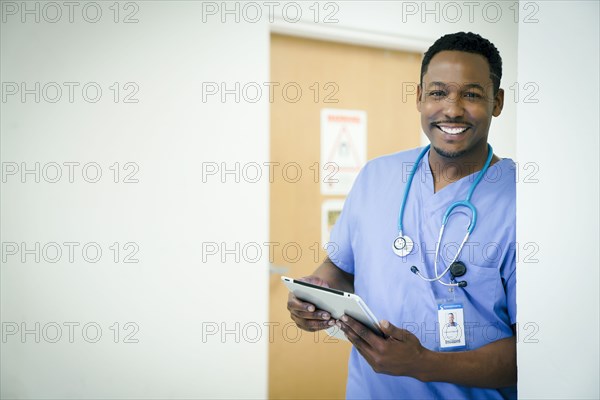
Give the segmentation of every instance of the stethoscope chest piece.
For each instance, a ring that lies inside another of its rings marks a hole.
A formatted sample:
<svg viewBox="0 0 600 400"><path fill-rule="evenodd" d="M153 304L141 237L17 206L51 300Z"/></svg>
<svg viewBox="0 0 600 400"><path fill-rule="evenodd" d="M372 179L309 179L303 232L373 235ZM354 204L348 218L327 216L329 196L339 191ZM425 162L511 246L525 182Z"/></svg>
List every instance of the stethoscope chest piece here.
<svg viewBox="0 0 600 400"><path fill-rule="evenodd" d="M410 237L405 235L400 235L394 240L392 248L395 254L401 257L404 257L411 253L414 246L414 243Z"/></svg>

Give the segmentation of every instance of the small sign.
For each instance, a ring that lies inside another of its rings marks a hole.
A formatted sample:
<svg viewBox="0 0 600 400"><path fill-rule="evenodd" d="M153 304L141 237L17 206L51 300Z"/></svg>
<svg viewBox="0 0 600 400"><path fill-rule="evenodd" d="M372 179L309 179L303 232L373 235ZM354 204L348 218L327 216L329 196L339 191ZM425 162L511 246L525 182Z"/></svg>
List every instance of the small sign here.
<svg viewBox="0 0 600 400"><path fill-rule="evenodd" d="M326 195L344 195L348 194L357 175L366 162L367 152L367 111L334 109L321 109L321 163L320 167L321 175L321 194Z"/></svg>
<svg viewBox="0 0 600 400"><path fill-rule="evenodd" d="M330 239L331 231L343 209L344 200L338 199L333 199L331 200L327 200L322 203L322 211L321 220L322 234L321 243L322 247L328 250L327 245Z"/></svg>

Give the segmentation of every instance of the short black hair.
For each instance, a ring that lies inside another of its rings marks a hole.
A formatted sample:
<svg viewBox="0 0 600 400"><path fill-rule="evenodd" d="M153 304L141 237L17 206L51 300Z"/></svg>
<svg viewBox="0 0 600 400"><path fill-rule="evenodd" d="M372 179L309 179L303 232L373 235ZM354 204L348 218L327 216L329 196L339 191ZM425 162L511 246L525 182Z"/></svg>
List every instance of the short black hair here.
<svg viewBox="0 0 600 400"><path fill-rule="evenodd" d="M427 71L431 59L438 53L442 51L460 51L477 54L481 55L487 59L490 71L490 77L493 84L494 94L495 96L498 92L502 75L502 60L498 50L493 43L479 35L471 32L458 32L456 33L444 35L434 42L432 46L425 52L421 67L420 82L422 86L423 77Z"/></svg>

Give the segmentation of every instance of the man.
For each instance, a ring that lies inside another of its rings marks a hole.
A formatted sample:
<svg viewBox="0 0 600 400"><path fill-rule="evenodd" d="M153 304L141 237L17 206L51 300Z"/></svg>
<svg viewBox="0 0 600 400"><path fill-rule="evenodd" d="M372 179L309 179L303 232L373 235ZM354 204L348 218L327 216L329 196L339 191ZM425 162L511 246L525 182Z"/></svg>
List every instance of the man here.
<svg viewBox="0 0 600 400"><path fill-rule="evenodd" d="M292 318L300 328L313 331L338 325L352 344L346 396L353 398L516 398L515 211L515 166L513 160L497 158L488 147L488 134L492 118L501 115L504 93L500 86L502 63L497 47L477 34L460 32L439 38L423 56L417 102L423 130L431 143L431 149L415 149L378 158L367 163L357 178L331 235L328 258L306 281L359 294L378 318L385 338L379 336L348 316L333 320L329 314L290 295L288 305ZM455 340L443 335L447 310L460 314L465 333ZM441 240L439 234L446 209L457 201L471 201L478 217L475 225L473 211L463 203L449 213ZM411 251L400 250L392 245L409 236L414 245ZM467 226L473 231L466 237Z"/></svg>
<svg viewBox="0 0 600 400"><path fill-rule="evenodd" d="M454 319L454 314L452 313L448 313L448 326L455 327L456 325L456 323Z"/></svg>

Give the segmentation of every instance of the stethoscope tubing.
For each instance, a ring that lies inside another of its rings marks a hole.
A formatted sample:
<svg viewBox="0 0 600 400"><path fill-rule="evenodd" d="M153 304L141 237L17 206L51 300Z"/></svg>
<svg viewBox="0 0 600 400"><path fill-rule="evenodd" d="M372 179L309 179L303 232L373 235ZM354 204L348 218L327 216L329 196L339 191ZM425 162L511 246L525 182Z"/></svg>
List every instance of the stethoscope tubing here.
<svg viewBox="0 0 600 400"><path fill-rule="evenodd" d="M484 166L469 189L465 200L455 202L448 207L443 216L435 252L434 257L434 266L435 278L430 278L423 275L417 269L413 272L426 281L431 282L437 281L443 285L448 286L458 286L458 284L452 282L448 283L442 281L443 276L447 274L453 263L457 261L465 244L475 228L477 220L477 211L471 200L473 194L476 188L489 168L493 155L492 145L488 144L488 154ZM451 263L445 268L441 274L438 274L438 261L440 252L440 248L445 228L452 211L458 207L462 207L469 208L471 212L471 219L465 235ZM398 225L399 237L403 237L403 216L409 192L415 175L424 156L430 148L428 144L420 153L410 173L404 193L398 219Z"/></svg>

